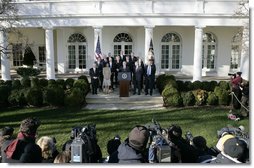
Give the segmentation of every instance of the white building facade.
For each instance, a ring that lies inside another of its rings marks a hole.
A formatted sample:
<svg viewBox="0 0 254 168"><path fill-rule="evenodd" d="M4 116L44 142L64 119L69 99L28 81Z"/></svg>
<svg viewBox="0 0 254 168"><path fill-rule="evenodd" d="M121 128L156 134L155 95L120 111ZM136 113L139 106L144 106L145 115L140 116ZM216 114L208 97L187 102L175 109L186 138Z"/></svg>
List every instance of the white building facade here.
<svg viewBox="0 0 254 168"><path fill-rule="evenodd" d="M55 79L56 73L60 74L71 73L86 73L92 66L95 56L95 52L98 36L100 37L100 41L102 53L108 55L109 52L113 56L119 55L122 50L127 56L132 52L146 62L148 59L148 52L151 39L153 44L155 62L157 69L157 74L166 73L177 75L181 75L192 76L193 81L197 80L201 81L203 76L225 77L230 72L242 71L244 79L249 80L249 53L244 50L242 46L243 40L238 34L240 29L249 23L249 17L238 17L233 15L239 6L240 0L60 0L36 1L16 0L15 5L17 3L19 20L15 25L22 34L21 38L14 33L5 34L1 32L0 39L2 43L7 39L12 51L7 57L2 53L1 62L1 69L2 79L6 80L10 79L10 71L23 65L22 64L23 50L15 50L21 48L28 44L32 49L37 59L38 65L45 68L48 79ZM4 24L3 20L0 24Z"/></svg>

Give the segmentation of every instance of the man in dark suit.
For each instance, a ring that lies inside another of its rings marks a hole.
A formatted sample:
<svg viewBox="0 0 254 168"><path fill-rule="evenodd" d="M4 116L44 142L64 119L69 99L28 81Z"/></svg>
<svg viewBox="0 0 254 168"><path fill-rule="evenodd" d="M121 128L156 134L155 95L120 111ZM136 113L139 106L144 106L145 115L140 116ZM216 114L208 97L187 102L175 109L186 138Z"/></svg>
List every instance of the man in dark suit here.
<svg viewBox="0 0 254 168"><path fill-rule="evenodd" d="M122 66L120 68L119 72L130 72L130 68L128 67L126 62L124 61L123 60Z"/></svg>
<svg viewBox="0 0 254 168"><path fill-rule="evenodd" d="M121 62L120 56L116 56L116 60L114 61L115 71L115 82L116 88L118 85L118 72L119 72L122 65L122 60Z"/></svg>
<svg viewBox="0 0 254 168"><path fill-rule="evenodd" d="M91 68L90 67L89 74L91 78L92 90L92 94L97 94L97 92L99 81L99 71L97 67L97 63L95 62L94 61L93 68Z"/></svg>
<svg viewBox="0 0 254 168"><path fill-rule="evenodd" d="M135 96L136 92L136 89L138 89L138 95L142 94L141 93L141 88L142 82L141 84L143 77L143 70L141 66L140 67L137 60L135 63L135 68L133 68L133 77L134 89L133 93Z"/></svg>
<svg viewBox="0 0 254 168"><path fill-rule="evenodd" d="M149 59L148 65L145 66L145 73L146 77L145 82L145 92L146 96L148 93L148 89L150 89L150 94L152 97L154 87L155 79L156 67L154 63L154 60L153 59Z"/></svg>
<svg viewBox="0 0 254 168"><path fill-rule="evenodd" d="M104 60L99 57L97 60L97 66L99 74L99 87L100 91L102 91L103 79L103 74Z"/></svg>
<svg viewBox="0 0 254 168"><path fill-rule="evenodd" d="M110 78L111 84L110 89L114 90L113 86L113 82L115 73L116 70L114 61L112 57L109 57L109 61L108 62L111 72L111 74Z"/></svg>

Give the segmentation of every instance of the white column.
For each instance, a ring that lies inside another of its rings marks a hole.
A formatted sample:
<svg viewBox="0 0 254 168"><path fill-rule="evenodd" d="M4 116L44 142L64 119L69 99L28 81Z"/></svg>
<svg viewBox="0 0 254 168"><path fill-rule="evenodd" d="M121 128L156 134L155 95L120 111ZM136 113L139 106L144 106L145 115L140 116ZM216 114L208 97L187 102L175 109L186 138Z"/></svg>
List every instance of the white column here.
<svg viewBox="0 0 254 168"><path fill-rule="evenodd" d="M46 71L47 79L55 79L55 72L54 55L54 50L53 33L53 28L44 28L45 30L45 35L46 51Z"/></svg>
<svg viewBox="0 0 254 168"><path fill-rule="evenodd" d="M99 36L100 40L99 38L100 42L101 52L103 51L102 48L102 27L100 26L96 27L94 27L94 53L95 53L97 44L98 36ZM92 59L94 62L95 58L95 57L94 54Z"/></svg>
<svg viewBox="0 0 254 168"><path fill-rule="evenodd" d="M1 54L0 52L1 60L1 72L2 80L6 81L7 80L11 80L10 73L10 63L9 56L7 54L7 36L6 32L2 31L0 31L0 40Z"/></svg>
<svg viewBox="0 0 254 168"><path fill-rule="evenodd" d="M198 81L196 80L201 81L202 79L202 50L203 34L203 27L195 27L195 34L194 51L194 56L193 73L193 81Z"/></svg>
<svg viewBox="0 0 254 168"><path fill-rule="evenodd" d="M64 30L62 29L57 29L57 65L58 73L61 73L62 74L66 72L66 54L68 54L68 50L65 49L65 44L64 46L66 39L64 39Z"/></svg>
<svg viewBox="0 0 254 168"><path fill-rule="evenodd" d="M242 78L246 80L249 80L249 63L250 65L249 58L249 28L244 27L243 32L242 44L241 59L240 66L240 70L242 73Z"/></svg>
<svg viewBox="0 0 254 168"><path fill-rule="evenodd" d="M151 38L154 43L153 36L153 28L155 27L151 26L146 26L145 29L145 45L144 49L145 47L145 53L144 51L145 55L144 62L146 65L148 62L148 58L149 60L148 55L148 54L150 43ZM155 61L159 61L156 59L155 57Z"/></svg>

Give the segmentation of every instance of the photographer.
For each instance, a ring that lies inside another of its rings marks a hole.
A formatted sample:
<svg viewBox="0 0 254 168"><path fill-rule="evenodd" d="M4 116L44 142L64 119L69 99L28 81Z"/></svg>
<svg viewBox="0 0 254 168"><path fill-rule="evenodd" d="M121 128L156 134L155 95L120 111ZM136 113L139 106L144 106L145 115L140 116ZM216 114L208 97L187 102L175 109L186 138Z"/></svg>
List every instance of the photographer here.
<svg viewBox="0 0 254 168"><path fill-rule="evenodd" d="M232 75L233 74L228 74L231 75L231 85L232 91L234 95L233 94L232 103L233 109L236 110L241 108L241 105L239 101L241 101L242 94L241 89L242 78L241 76L242 72L237 72L237 73Z"/></svg>
<svg viewBox="0 0 254 168"><path fill-rule="evenodd" d="M189 142L182 137L182 130L180 126L175 125L171 125L168 130L168 140L172 143L170 143L172 154L172 163L196 163L196 162L198 158L197 152L195 150L193 146L191 146Z"/></svg>
<svg viewBox="0 0 254 168"><path fill-rule="evenodd" d="M144 163L148 162L147 159L145 152L146 153L147 152L146 147L148 140L149 136L149 132L147 128L143 126L135 126L129 134L128 138L118 147L118 150L111 155L108 163Z"/></svg>

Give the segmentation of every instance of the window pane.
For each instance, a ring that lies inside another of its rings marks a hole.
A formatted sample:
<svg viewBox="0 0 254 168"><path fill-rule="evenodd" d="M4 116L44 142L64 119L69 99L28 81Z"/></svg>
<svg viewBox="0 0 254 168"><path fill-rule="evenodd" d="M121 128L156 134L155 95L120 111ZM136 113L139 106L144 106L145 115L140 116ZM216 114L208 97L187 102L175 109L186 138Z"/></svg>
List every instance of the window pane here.
<svg viewBox="0 0 254 168"><path fill-rule="evenodd" d="M72 45L68 46L68 50L69 54L68 57L69 59L68 58L69 65L69 69L75 69L76 68L76 64L75 51L75 45Z"/></svg>
<svg viewBox="0 0 254 168"><path fill-rule="evenodd" d="M85 69L86 67L86 46L84 45L79 45L79 68L81 69Z"/></svg>
<svg viewBox="0 0 254 168"><path fill-rule="evenodd" d="M13 58L13 66L22 66L23 64L23 55L22 48L22 44L14 44L12 48Z"/></svg>

